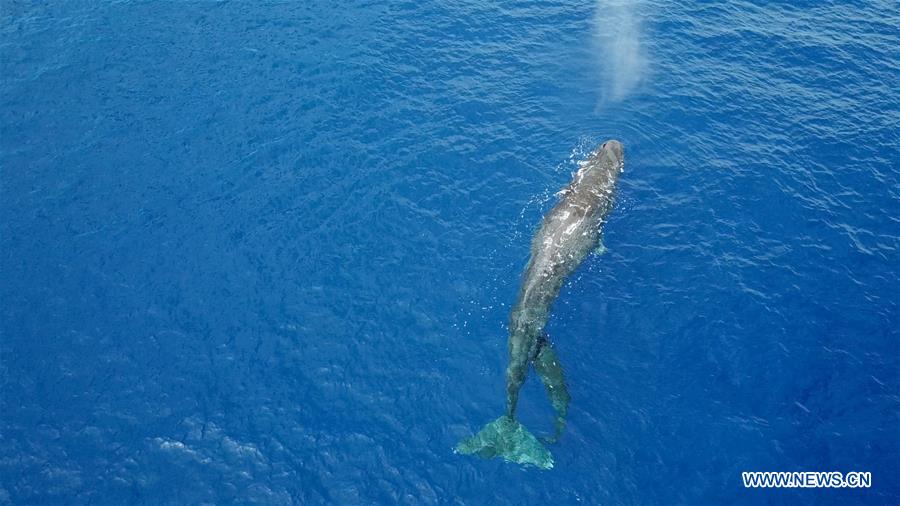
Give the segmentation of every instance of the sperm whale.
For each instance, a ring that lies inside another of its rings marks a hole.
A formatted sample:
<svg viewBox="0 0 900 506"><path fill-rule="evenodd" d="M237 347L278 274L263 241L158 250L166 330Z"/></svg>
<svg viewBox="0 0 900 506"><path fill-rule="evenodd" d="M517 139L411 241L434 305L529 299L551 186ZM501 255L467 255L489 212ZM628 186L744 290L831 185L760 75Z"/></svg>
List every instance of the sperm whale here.
<svg viewBox="0 0 900 506"><path fill-rule="evenodd" d="M476 435L463 440L455 450L460 453L475 454L487 458L498 456L510 461L547 469L553 466L552 455L543 444L515 419L519 393L527 375L529 364L533 366L545 387L556 415L554 436L548 441L556 441L564 429L570 398L559 359L544 331L554 303L565 281L593 250L602 249L601 228L613 206L616 183L623 168L624 156L622 144L615 139L604 143L583 162L569 185L559 192L560 200L544 218L532 241L529 261L525 269L517 301L510 314L509 331L509 362L506 373L507 408L504 415L487 425Z"/></svg>

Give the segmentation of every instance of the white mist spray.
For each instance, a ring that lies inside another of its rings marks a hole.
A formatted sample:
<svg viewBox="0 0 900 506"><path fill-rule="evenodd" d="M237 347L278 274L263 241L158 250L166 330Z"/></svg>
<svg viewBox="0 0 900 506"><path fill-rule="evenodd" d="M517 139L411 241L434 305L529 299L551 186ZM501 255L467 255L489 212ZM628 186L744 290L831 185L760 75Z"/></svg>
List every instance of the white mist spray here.
<svg viewBox="0 0 900 506"><path fill-rule="evenodd" d="M641 2L637 0L598 0L594 17L595 41L597 46L598 68L603 80L603 89L601 95L601 102L619 102L628 96L644 80L647 68L647 61L641 45L641 28L640 24Z"/></svg>

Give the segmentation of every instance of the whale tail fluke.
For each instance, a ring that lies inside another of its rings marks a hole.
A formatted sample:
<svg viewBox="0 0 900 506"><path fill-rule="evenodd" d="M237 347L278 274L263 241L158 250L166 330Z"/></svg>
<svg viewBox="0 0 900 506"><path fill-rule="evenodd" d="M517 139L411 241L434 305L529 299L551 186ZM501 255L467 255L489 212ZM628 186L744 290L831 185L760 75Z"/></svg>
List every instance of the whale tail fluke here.
<svg viewBox="0 0 900 506"><path fill-rule="evenodd" d="M464 454L473 454L485 458L500 457L513 463L532 465L545 470L553 467L553 459L549 450L529 431L520 423L511 417L504 415L488 424L477 434L462 441L458 444L455 451Z"/></svg>
<svg viewBox="0 0 900 506"><path fill-rule="evenodd" d="M508 461L520 464L533 465L542 469L549 469L553 467L552 455L542 442L512 416L507 414L489 423L477 434L462 441L456 447L457 453L478 455L483 458L500 457ZM531 362L545 388L555 412L554 436L542 438L544 442L551 444L557 441L564 430L570 398L566 385L561 363L552 345L546 336L542 336L537 343L537 350Z"/></svg>

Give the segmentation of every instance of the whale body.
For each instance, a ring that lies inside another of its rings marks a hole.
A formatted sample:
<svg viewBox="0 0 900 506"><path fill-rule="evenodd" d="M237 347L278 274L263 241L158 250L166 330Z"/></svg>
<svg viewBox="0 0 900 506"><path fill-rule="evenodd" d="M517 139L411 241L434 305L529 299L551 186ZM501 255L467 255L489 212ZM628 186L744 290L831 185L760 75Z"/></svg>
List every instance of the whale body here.
<svg viewBox="0 0 900 506"><path fill-rule="evenodd" d="M559 438L564 428L570 397L567 390L560 361L544 331L553 305L565 281L592 251L602 251L602 226L613 207L616 183L624 165L623 145L618 141L610 140L604 143L583 162L569 185L559 192L560 200L544 218L532 241L530 258L525 270L516 303L511 312L509 326L509 364L506 372L507 412L472 437L464 439L456 448L457 452L478 455L486 458L498 456L510 461L547 469L553 466L552 456L545 446L514 418L520 390L525 380L529 365L533 365L547 392L556 414L555 435L545 440L552 442Z"/></svg>

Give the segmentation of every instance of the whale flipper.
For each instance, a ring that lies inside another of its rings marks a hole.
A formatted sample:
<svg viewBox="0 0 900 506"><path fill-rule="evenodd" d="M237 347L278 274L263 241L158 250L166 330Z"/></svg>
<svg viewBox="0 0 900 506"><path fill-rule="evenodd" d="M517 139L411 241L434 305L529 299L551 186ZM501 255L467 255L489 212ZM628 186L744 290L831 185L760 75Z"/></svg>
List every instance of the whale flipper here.
<svg viewBox="0 0 900 506"><path fill-rule="evenodd" d="M593 252L596 256L601 256L603 255L608 251L604 244L602 231L599 235L598 240Z"/></svg>
<svg viewBox="0 0 900 506"><path fill-rule="evenodd" d="M553 458L548 449L530 432L521 423L506 415L504 415L488 424L476 435L465 439L458 444L455 451L464 454L474 454L484 458L500 457L510 462L533 465L545 470L553 467Z"/></svg>
<svg viewBox="0 0 900 506"><path fill-rule="evenodd" d="M547 442L553 443L557 441L561 435L565 426L568 407L571 398L567 389L561 364L556 353L548 339L544 337L540 343L538 352L533 362L535 370L545 387L549 398L556 413L555 426L555 435L551 438L546 438Z"/></svg>

